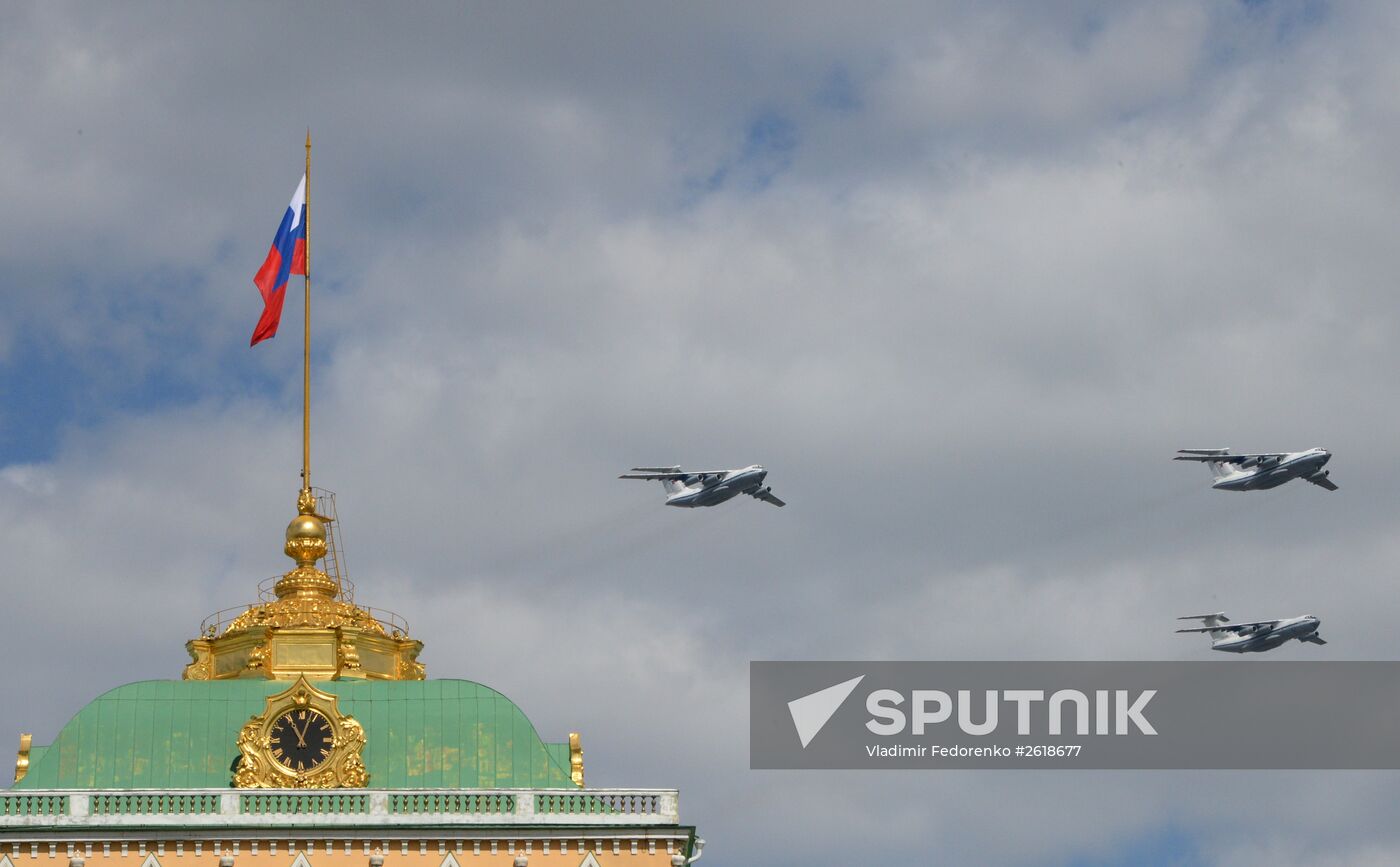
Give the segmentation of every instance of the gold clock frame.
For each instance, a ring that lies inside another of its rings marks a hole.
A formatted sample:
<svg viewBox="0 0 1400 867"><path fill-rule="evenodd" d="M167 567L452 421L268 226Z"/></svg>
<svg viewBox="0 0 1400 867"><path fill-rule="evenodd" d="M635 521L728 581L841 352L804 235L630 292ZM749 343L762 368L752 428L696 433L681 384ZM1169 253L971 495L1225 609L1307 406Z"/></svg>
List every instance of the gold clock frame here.
<svg viewBox="0 0 1400 867"><path fill-rule="evenodd" d="M361 757L366 738L362 727L353 717L340 713L336 695L316 689L303 675L287 690L267 698L264 713L252 717L243 727L237 739L240 756L233 778L234 788L287 788L310 789L365 788L370 778ZM299 709L314 709L330 721L333 735L330 757L319 766L303 772L287 768L272 756L271 730L277 719L284 714Z"/></svg>

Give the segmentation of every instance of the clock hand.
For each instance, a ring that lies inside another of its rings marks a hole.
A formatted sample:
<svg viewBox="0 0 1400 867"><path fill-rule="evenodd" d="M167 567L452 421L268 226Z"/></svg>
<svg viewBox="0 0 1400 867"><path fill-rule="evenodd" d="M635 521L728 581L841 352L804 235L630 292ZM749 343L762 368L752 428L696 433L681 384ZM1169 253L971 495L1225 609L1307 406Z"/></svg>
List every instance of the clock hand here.
<svg viewBox="0 0 1400 867"><path fill-rule="evenodd" d="M310 715L308 715L306 722L302 729L299 732L296 728L295 723L293 723L293 731L296 733L298 741L298 747L306 748L305 737L310 725L312 719Z"/></svg>

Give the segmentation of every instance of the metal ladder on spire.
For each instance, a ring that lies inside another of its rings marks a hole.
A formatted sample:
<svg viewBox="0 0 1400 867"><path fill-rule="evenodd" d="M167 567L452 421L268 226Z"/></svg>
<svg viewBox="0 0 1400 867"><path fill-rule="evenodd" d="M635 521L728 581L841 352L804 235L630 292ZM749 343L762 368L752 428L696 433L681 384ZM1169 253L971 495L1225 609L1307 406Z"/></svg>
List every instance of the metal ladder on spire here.
<svg viewBox="0 0 1400 867"><path fill-rule="evenodd" d="M317 514L325 524L327 535L327 552L323 561L326 574L338 585L340 598L354 605L354 583L349 579L344 566L344 554L341 549L339 525L334 492L313 486L312 490L317 502Z"/></svg>

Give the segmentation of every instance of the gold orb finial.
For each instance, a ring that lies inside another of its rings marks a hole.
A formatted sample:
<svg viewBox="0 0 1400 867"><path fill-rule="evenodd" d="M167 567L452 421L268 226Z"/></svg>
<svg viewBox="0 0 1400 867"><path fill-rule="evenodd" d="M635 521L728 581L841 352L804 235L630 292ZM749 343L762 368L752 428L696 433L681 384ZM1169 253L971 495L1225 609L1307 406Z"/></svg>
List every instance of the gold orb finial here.
<svg viewBox="0 0 1400 867"><path fill-rule="evenodd" d="M338 591L336 584L321 570L316 568L316 562L326 556L328 550L327 529L323 519L314 512L316 501L310 490L303 487L298 498L298 516L291 521L286 530L284 552L296 562L296 567L284 575L273 588L280 600L291 596L335 598Z"/></svg>
<svg viewBox="0 0 1400 867"><path fill-rule="evenodd" d="M295 561L299 567L309 567L325 556L327 549L327 532L323 521L315 514L300 514L291 521L286 529L284 552Z"/></svg>

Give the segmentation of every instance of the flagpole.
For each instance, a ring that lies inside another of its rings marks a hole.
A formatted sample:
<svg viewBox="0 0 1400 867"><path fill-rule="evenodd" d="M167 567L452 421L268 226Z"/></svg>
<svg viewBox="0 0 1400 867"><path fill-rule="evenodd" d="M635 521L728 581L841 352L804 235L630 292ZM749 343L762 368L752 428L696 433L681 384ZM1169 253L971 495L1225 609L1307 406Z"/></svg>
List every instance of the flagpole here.
<svg viewBox="0 0 1400 867"><path fill-rule="evenodd" d="M310 185L311 139L308 127L306 138L305 198L304 285L304 336L303 359L303 447L302 490L303 498L309 499L311 489L309 470L310 442L310 318L311 314L310 299Z"/></svg>

